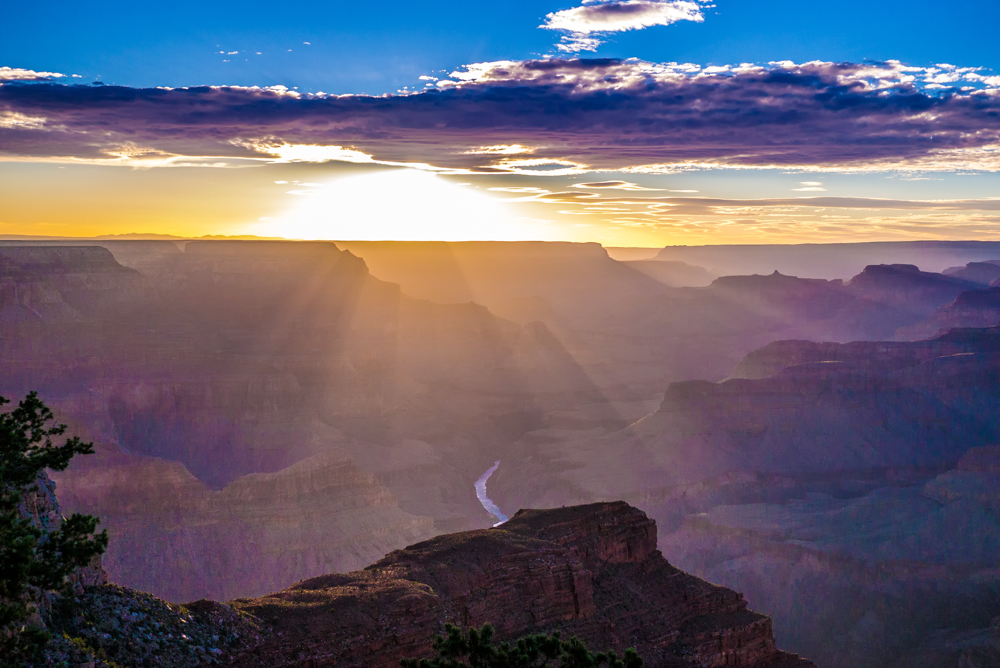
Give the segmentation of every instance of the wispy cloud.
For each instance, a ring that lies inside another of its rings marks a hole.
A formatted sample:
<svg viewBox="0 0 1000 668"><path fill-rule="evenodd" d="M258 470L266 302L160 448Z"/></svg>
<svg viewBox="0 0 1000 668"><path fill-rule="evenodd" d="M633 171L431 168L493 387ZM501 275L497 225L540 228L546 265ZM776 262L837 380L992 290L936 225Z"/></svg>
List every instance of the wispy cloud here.
<svg viewBox="0 0 1000 668"><path fill-rule="evenodd" d="M633 191L647 191L660 190L640 186L634 183L620 180L611 180L613 181L590 182L573 184L573 188L590 189L597 189L602 190L607 189Z"/></svg>
<svg viewBox="0 0 1000 668"><path fill-rule="evenodd" d="M66 85L53 82L8 81L0 86L0 110L10 122L0 128L0 154L9 158L138 161L144 156L182 156L192 159L214 158L280 160L275 146L311 146L309 156L322 159L426 164L441 169L554 175L592 171L667 173L700 169L777 169L810 172L843 171L921 171L1000 170L1000 83L979 69L954 67L914 68L895 62L860 64L816 62L716 67L610 59L554 59L479 63L463 67L424 92L392 96L303 94L283 87L197 87L180 89ZM949 88L933 88L943 71L959 77Z"/></svg>
<svg viewBox="0 0 1000 668"><path fill-rule="evenodd" d="M593 51L603 42L603 36L611 33L642 29L654 26L665 26L681 21L703 22L702 4L693 0L585 0L581 6L547 14L545 23L540 28L566 32L558 46L560 50L568 52Z"/></svg>

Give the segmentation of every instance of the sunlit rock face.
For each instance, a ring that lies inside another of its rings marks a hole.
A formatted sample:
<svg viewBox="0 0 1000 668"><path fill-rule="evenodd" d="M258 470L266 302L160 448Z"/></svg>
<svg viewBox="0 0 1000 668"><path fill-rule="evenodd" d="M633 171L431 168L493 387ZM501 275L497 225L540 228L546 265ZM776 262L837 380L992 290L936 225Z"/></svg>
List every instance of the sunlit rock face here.
<svg viewBox="0 0 1000 668"><path fill-rule="evenodd" d="M469 626L492 622L499 640L511 640L527 633L558 630L566 636L576 635L593 648L622 650L634 646L650 667L721 666L808 668L812 663L776 649L769 618L747 609L746 601L736 592L697 579L671 566L656 548L656 525L643 513L621 502L544 510L521 510L501 527L441 536L391 553L362 571L316 577L269 596L232 602L237 608L255 615L270 625L263 644L236 663L242 666L395 666L402 657L427 656L444 621Z"/></svg>

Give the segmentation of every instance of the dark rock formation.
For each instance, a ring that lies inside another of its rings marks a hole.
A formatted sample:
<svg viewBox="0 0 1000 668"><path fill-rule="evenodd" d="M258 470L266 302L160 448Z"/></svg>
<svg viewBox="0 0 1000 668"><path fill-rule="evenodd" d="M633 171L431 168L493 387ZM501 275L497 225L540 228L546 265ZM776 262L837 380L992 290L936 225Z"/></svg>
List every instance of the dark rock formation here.
<svg viewBox="0 0 1000 668"><path fill-rule="evenodd" d="M673 568L656 549L656 524L641 512L620 502L549 510L522 510L501 527L442 536L392 553L360 572L316 577L264 598L233 601L233 605L260 618L270 626L262 644L236 663L241 666L360 666L390 668L402 657L426 655L445 621L468 626L492 622L500 639L511 639L526 633L559 630L566 635L576 635L595 648L636 648L650 667L811 666L809 662L776 649L768 617L749 611L744 599L736 592L709 584Z"/></svg>
<svg viewBox="0 0 1000 668"><path fill-rule="evenodd" d="M916 366L933 359L968 353L989 354L1000 352L1000 327L986 328L958 329L929 340L908 342L860 341L843 344L839 343L796 340L775 341L748 354L733 371L731 379L759 379L772 377L787 369L801 365L840 362L843 368L853 368L876 373L885 373Z"/></svg>

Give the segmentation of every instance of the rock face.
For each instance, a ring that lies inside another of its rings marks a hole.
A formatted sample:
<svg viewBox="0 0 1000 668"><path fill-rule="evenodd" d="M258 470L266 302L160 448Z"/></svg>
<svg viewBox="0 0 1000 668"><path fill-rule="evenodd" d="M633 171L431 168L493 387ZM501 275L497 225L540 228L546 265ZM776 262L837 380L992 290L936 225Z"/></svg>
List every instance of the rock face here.
<svg viewBox="0 0 1000 668"><path fill-rule="evenodd" d="M57 531L63 522L62 510L55 493L56 485L44 470L38 477L35 485L24 493L18 508L19 514L36 528L45 533ZM98 555L88 567L78 569L69 576L69 580L78 592L84 587L107 584L107 574L103 568L101 559Z"/></svg>
<svg viewBox="0 0 1000 668"><path fill-rule="evenodd" d="M747 610L746 601L736 592L704 582L672 567L656 549L656 526L645 514L620 502L547 510L522 510L501 527L442 536L392 553L360 572L316 577L264 598L235 600L232 605L261 619L271 627L262 644L237 662L241 666L363 666L391 668L403 657L428 655L432 640L446 621L467 626L492 622L500 639L511 639L527 633L560 630L566 635L577 635L593 648L624 650L634 646L650 667L813 666L809 662L776 649L768 617Z"/></svg>
<svg viewBox="0 0 1000 668"><path fill-rule="evenodd" d="M628 260L622 262L628 267L646 275L670 287L703 287L709 285L717 276L700 267L677 261L649 260ZM610 255L612 250L608 249Z"/></svg>
<svg viewBox="0 0 1000 668"><path fill-rule="evenodd" d="M103 561L111 579L176 602L208 598L219 600L266 593L301 579L323 573L358 568L402 544L436 535L432 518L401 511L397 499L342 451L313 456L275 473L260 473L244 476L215 492L176 463L121 455L110 460L89 462L87 467L60 477L60 496L74 508L98 516L109 529L111 540Z"/></svg>
<svg viewBox="0 0 1000 668"><path fill-rule="evenodd" d="M89 320L112 313L115 306L140 295L141 278L139 274L118 264L108 250L100 247L70 247L48 248L20 247L0 247L0 326L35 323L51 325Z"/></svg>
<svg viewBox="0 0 1000 668"><path fill-rule="evenodd" d="M954 469L929 478L903 472L866 481L845 479L840 484L812 485L810 493L792 492L793 480L785 480L788 491L781 496L772 484L770 499L731 501L686 517L678 528L661 540L661 546L682 568L744 592L753 605L769 610L783 643L829 667L871 666L956 668L998 666L1000 644L993 626L1000 607L1000 583L995 566L1000 556L1000 524L998 520L1000 449L990 446L970 449Z"/></svg>
<svg viewBox="0 0 1000 668"><path fill-rule="evenodd" d="M831 668L910 666L931 637L942 668L962 666L961 633L987 637L991 619L1000 612L1000 587L994 567L1000 557L1000 528L997 524L996 443L1000 441L1000 328L956 330L930 341L830 343L781 340L747 356L732 379L720 383L689 381L670 385L658 410L615 434L539 430L524 436L490 480L490 497L502 508L625 499L654 516L661 527L659 546L679 568L746 593L750 605L772 613L780 643Z"/></svg>

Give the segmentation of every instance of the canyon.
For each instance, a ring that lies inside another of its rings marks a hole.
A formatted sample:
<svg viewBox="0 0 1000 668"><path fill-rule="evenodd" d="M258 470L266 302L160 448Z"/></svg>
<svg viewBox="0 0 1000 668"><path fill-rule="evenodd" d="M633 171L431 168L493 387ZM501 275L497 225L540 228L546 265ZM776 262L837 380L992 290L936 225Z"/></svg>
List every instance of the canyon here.
<svg viewBox="0 0 1000 668"><path fill-rule="evenodd" d="M724 248L618 260L597 244L68 240L0 243L0 395L15 398L36 389L72 431L95 443L96 453L54 477L65 509L97 514L113 537L104 565L112 581L177 603L199 599L262 601L305 579L352 573L411 544L454 532L483 531L519 508L555 508L623 499L657 521L662 554L672 565L745 594L750 606L773 616L778 644L829 667L918 665L916 653L939 657L938 666L971 665L993 651L996 579L990 447L1000 441L997 422L1000 319L988 284L991 246L919 246L833 249L829 275L800 278L760 248L756 276L698 260ZM487 483L496 514L479 502L476 483L499 460ZM952 549L947 559L930 544L937 531ZM888 249L873 263L853 269L850 263ZM408 574L391 591L416 591ZM914 267L924 257L944 274Z"/></svg>

